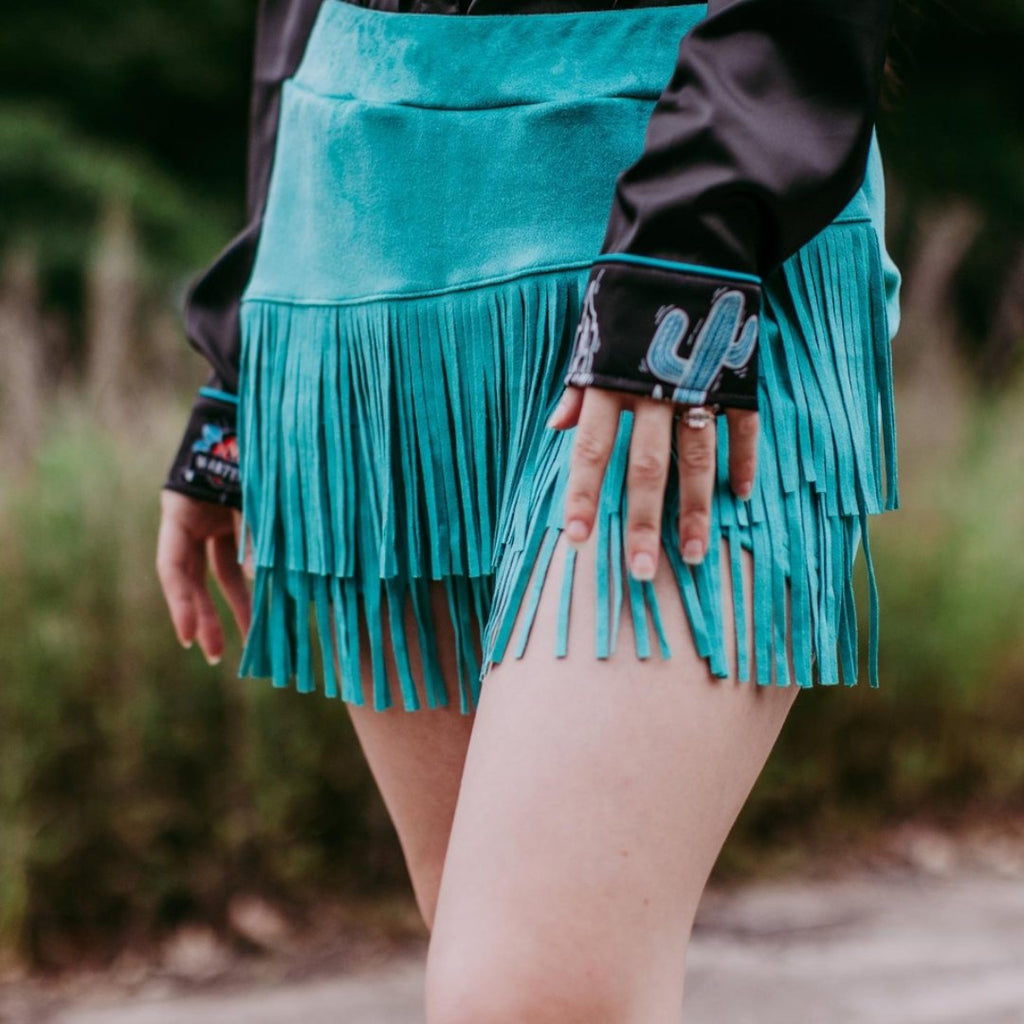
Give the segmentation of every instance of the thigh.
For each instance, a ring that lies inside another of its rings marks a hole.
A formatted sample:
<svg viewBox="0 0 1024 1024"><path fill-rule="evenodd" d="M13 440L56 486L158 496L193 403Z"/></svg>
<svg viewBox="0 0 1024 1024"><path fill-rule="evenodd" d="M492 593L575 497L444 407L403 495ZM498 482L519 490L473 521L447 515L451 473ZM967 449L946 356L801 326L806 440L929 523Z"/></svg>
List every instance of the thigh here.
<svg viewBox="0 0 1024 1024"><path fill-rule="evenodd" d="M448 851L428 963L428 988L437 1004L473 1002L473 976L489 978L490 988L530 994L552 1009L550 1020L643 1021L678 1020L686 948L698 900L718 853L766 759L798 689L737 682L730 656L730 679L714 678L695 650L674 577L663 553L654 583L673 656L637 660L626 615L615 654L603 661L593 654L594 554L591 541L578 552L567 657L553 658L557 586L545 586L528 646L521 659L507 658L485 677ZM723 543L723 602L731 602L729 562ZM749 617L752 561L745 551L742 559ZM568 543L560 537L553 565L561 565ZM727 650L732 644L731 615L725 615ZM546 1020L534 1006L531 1019ZM451 1015L437 1010L438 1022Z"/></svg>
<svg viewBox="0 0 1024 1024"><path fill-rule="evenodd" d="M397 832L420 910L429 929L432 924L438 887L474 716L459 712L455 633L447 612L447 600L442 583L433 582L430 589L438 652L449 701L448 706L430 709L421 698L421 709L407 712L400 704L380 712L372 707L372 680L368 659L364 659L363 688L365 706L346 704L362 749ZM383 626L383 643L388 672L394 675L396 668L386 614ZM417 644L410 639L408 645L413 674L422 679L422 662ZM415 637L415 622L411 609L407 609L405 637ZM362 650L367 650L369 642L362 615L360 620Z"/></svg>

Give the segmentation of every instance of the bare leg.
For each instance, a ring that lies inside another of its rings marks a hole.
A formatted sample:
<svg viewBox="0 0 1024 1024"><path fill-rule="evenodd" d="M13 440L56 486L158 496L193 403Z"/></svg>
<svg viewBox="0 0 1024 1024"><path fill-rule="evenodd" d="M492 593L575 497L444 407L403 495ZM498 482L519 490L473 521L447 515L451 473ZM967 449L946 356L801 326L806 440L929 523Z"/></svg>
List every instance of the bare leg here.
<svg viewBox="0 0 1024 1024"><path fill-rule="evenodd" d="M346 704L363 751L398 834L420 912L429 930L432 925L439 883L473 718L459 712L454 632L449 619L443 584L431 584L431 600L437 631L437 642L450 703L446 708L406 711L399 705L382 712L372 708L372 686L368 664L362 682L366 707ZM413 672L419 679L421 666L412 611L407 608L406 629ZM395 671L386 615L383 636L389 672ZM365 646L369 642L360 616L361 641Z"/></svg>
<svg viewBox="0 0 1024 1024"><path fill-rule="evenodd" d="M680 1020L686 952L695 912L712 866L781 729L798 689L714 679L698 656L667 559L661 558L655 586L673 657L637 660L627 613L615 656L604 662L593 657L593 540L580 550L572 603L568 657L553 657L558 571L550 575L526 653L520 661L510 657L485 677L444 869L427 967L427 1019L430 1024L517 1022L573 1024L674 1024ZM731 585L723 542L723 600L731 606ZM743 558L748 610L752 608L750 555ZM568 542L560 538L552 569L560 568Z"/></svg>

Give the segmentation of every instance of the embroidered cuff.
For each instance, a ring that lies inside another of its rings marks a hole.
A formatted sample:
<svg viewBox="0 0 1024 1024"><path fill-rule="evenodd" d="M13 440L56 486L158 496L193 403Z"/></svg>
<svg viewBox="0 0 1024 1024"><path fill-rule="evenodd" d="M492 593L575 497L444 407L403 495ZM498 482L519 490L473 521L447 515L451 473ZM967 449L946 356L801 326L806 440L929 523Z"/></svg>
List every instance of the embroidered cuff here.
<svg viewBox="0 0 1024 1024"><path fill-rule="evenodd" d="M229 393L208 387L202 387L195 403L182 442L163 487L200 500L241 508L241 492L236 428L237 398Z"/></svg>
<svg viewBox="0 0 1024 1024"><path fill-rule="evenodd" d="M761 280L754 275L614 252L597 258L589 277L565 384L605 387L691 405L715 404L725 407L757 409L757 348L761 293Z"/></svg>

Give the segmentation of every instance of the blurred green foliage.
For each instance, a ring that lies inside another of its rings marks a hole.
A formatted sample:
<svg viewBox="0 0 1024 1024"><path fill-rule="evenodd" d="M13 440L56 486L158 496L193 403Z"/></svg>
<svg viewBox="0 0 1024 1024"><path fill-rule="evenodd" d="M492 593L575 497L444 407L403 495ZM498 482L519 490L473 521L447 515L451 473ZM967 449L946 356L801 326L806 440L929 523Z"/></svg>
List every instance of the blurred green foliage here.
<svg viewBox="0 0 1024 1024"><path fill-rule="evenodd" d="M81 272L93 252L97 219L115 201L129 209L150 265L138 269L147 270L166 286L167 277L199 263L223 241L226 222L223 212L205 196L190 196L177 179L142 159L81 135L64 120L42 108L0 105L0 174L5 202L0 207L0 236L10 241L36 237L48 268Z"/></svg>
<svg viewBox="0 0 1024 1024"><path fill-rule="evenodd" d="M29 245L39 258L44 303L61 311L73 331L68 343L76 348L84 325L82 282L100 218L112 200L128 207L142 237L140 274L168 302L184 279L212 257L241 221L244 199L246 119L255 0L149 0L124 7L99 0L6 0L0 49L0 255L14 245Z"/></svg>
<svg viewBox="0 0 1024 1024"><path fill-rule="evenodd" d="M106 0L4 0L4 30L0 37L0 92L9 100L43 106L58 114L83 136L138 155L163 168L197 195L230 202L236 211L241 211L247 98L256 0L145 0L129 5L112 4Z"/></svg>
<svg viewBox="0 0 1024 1024"><path fill-rule="evenodd" d="M882 825L908 820L937 820L949 826L972 819L991 819L1024 813L1024 635L1020 624L1024 595L1024 555L1020 543L1024 512L1020 470L1024 448L1024 390L1019 386L997 399L976 397L969 411L965 434L957 446L901 466L902 508L871 521L870 545L878 573L881 603L880 687L859 686L841 694L821 687L800 695L751 800L743 812L718 868L725 873L749 872L767 848L798 863L804 850L862 842ZM859 559L859 622L867 624L863 554Z"/></svg>
<svg viewBox="0 0 1024 1024"><path fill-rule="evenodd" d="M298 911L355 891L407 884L397 843L340 703L235 678L237 642L216 669L176 646L153 570L159 486L184 424L187 404L169 395L130 412L131 434L104 428L75 388L55 396L28 468L0 479L0 950L17 951L36 963L64 963L195 918L222 924L232 895L256 891ZM978 397L960 448L904 468L903 494L919 496L907 509L876 521L872 538L882 592L882 688L803 694L719 864L724 874L750 871L770 851L801 850L914 814L1024 811L1024 659L1019 622L1024 566L1020 545L1022 398L1019 386L1000 397ZM111 207L127 209L138 244L138 280L163 302L224 243L242 218L247 91L255 0L143 0L125 7L94 0L6 0L0 49L0 255L27 246L39 267L42 307L59 311L73 335L84 335L86 279L103 217ZM878 124L893 199L890 249L902 267L927 209L966 199L985 221L954 279L953 310L966 348L990 332L1024 233L1024 149L1019 120L1019 55L1024 49L1024 2L919 0L919 15L900 24L909 49L896 56L907 87ZM906 345L928 344L927 334L903 339Z"/></svg>
<svg viewBox="0 0 1024 1024"><path fill-rule="evenodd" d="M145 422L131 437L117 437L97 426L85 402L70 394L54 408L34 465L18 485L0 491L0 757L0 950L14 948L39 963L68 963L88 948L101 953L104 941L149 934L191 918L223 923L226 905L234 893L264 892L287 905L311 905L317 898L404 879L400 853L341 706L235 678L237 641L218 668L208 667L197 649L184 653L173 636L153 568L160 481L152 453L169 444L187 410L178 404L146 410Z"/></svg>
<svg viewBox="0 0 1024 1024"><path fill-rule="evenodd" d="M1021 336L1007 337L1004 323L1007 291L1020 292L1022 249L1024 242L1024 134L1021 130L1019 56L1024 45L1024 2L1015 0L899 0L891 61L902 83L893 101L884 104L877 123L891 197L887 232L889 247L900 267L910 268L923 219L949 205L965 202L979 214L980 228L950 281L948 312L961 353L980 381L991 390L998 390L1009 380L1009 371L1021 365L1023 348Z"/></svg>
<svg viewBox="0 0 1024 1024"><path fill-rule="evenodd" d="M208 668L197 649L184 653L174 639L153 569L160 469L151 456L175 438L185 409L174 402L148 408L130 437L101 429L83 400L69 391L53 408L33 466L0 493L0 944L44 965L66 963L198 918L222 926L231 896L258 892L300 913L323 900L408 887L399 847L340 702L233 676L239 652L236 639L219 668ZM1019 463L1024 411L1020 390L997 402L979 400L960 448L932 461L903 467L902 488L911 506L871 521L883 605L880 688L814 689L802 694L716 869L723 877L801 858L838 841L859 842L880 826L916 816L947 818L1024 812L1024 644L1019 627L1024 561L1019 542L1024 493L1008 467ZM861 558L858 597L865 593Z"/></svg>
<svg viewBox="0 0 1024 1024"><path fill-rule="evenodd" d="M971 197L987 214L993 214L1019 229L1024 225L1024 141L1020 129L1020 80L1019 57L1024 39L1024 4L1019 0L905 0L897 9L897 41L893 48L894 63L904 83L896 101L879 119L880 139L888 166L921 197Z"/></svg>
<svg viewBox="0 0 1024 1024"><path fill-rule="evenodd" d="M242 222L248 80L256 0L144 0L126 7L99 0L6 0L4 29L0 39L0 196L0 254L16 242L30 241L40 256L46 301L66 311L73 326L80 324L80 279L94 223L111 192L129 199L143 233L143 255L167 290L204 263ZM879 131L889 176L900 185L907 209L891 230L893 255L902 266L919 205L955 196L970 200L989 221L965 262L958 283L965 342L969 351L990 328L989 318L1024 229L1024 140L1019 129L1019 54L1024 48L1024 2L1015 0L900 0L894 64L905 86L879 117Z"/></svg>

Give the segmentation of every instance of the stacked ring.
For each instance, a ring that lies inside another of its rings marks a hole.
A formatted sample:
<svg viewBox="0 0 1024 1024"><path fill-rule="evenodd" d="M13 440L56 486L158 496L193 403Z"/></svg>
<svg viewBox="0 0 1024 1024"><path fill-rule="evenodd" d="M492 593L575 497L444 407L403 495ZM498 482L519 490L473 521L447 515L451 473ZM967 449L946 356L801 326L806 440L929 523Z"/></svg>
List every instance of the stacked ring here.
<svg viewBox="0 0 1024 1024"><path fill-rule="evenodd" d="M687 426L694 429L703 429L715 421L715 413L707 407L699 406L692 406L676 412L675 417L676 421L680 421Z"/></svg>

